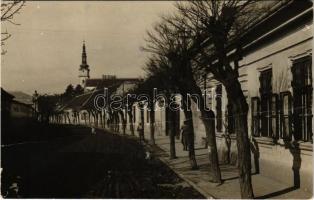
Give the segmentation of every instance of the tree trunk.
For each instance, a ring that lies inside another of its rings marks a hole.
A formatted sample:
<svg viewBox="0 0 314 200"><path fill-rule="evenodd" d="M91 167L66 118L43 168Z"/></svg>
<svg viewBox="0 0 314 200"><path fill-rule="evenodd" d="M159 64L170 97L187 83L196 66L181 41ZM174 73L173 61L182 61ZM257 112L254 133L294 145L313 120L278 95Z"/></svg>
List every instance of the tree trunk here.
<svg viewBox="0 0 314 200"><path fill-rule="evenodd" d="M144 119L144 105L140 105L140 118L143 130L143 133L145 133L144 122L145 122ZM145 142L145 134L143 134L143 139Z"/></svg>
<svg viewBox="0 0 314 200"><path fill-rule="evenodd" d="M91 124L91 116L89 115L91 115L90 111L88 111L88 115L89 127Z"/></svg>
<svg viewBox="0 0 314 200"><path fill-rule="evenodd" d="M221 183L221 172L220 172L218 156L217 149L216 141L215 124L215 116L213 112L214 111L207 111L201 110L202 116L202 120L204 125L208 143L208 151L210 163L210 166L211 182L220 183Z"/></svg>
<svg viewBox="0 0 314 200"><path fill-rule="evenodd" d="M165 110L165 135L168 136L169 136L170 130L171 132L170 128L169 123L170 125L169 121L170 115L169 109L167 107Z"/></svg>
<svg viewBox="0 0 314 200"><path fill-rule="evenodd" d="M92 112L92 114L94 121L94 126L97 126L97 116L95 112Z"/></svg>
<svg viewBox="0 0 314 200"><path fill-rule="evenodd" d="M118 111L116 113L116 128L118 133L120 133L120 119Z"/></svg>
<svg viewBox="0 0 314 200"><path fill-rule="evenodd" d="M129 118L129 123L130 127L131 135L134 136L134 128L133 119L132 110L131 108L128 112Z"/></svg>
<svg viewBox="0 0 314 200"><path fill-rule="evenodd" d="M124 114L122 110L120 110L118 111L121 117L122 127L122 132L124 136L126 132L126 120L124 116Z"/></svg>
<svg viewBox="0 0 314 200"><path fill-rule="evenodd" d="M201 112L202 121L204 125L208 144L208 149L210 165L210 181L216 183L221 183L221 173L219 165L219 164L216 141L215 124L215 116L212 110L208 111L205 104L204 98L202 98L202 93L200 88L199 87L196 83L197 82L191 82L190 87L191 85L191 90L193 94L197 94L200 98L199 99L199 108ZM194 98L193 100L196 102Z"/></svg>
<svg viewBox="0 0 314 200"><path fill-rule="evenodd" d="M239 182L240 180L241 196L243 198L248 198L246 199L254 198L254 195L252 187L251 172L251 161L250 144L248 136L248 126L247 121L248 109L248 105L240 84L237 80L231 82L232 84L227 85L226 88L228 98L232 104L233 108L233 113L237 113L234 115L235 121L235 131L237 139L238 158Z"/></svg>
<svg viewBox="0 0 314 200"><path fill-rule="evenodd" d="M94 124L96 128L98 125L98 114L96 111L94 114Z"/></svg>
<svg viewBox="0 0 314 200"><path fill-rule="evenodd" d="M103 128L103 116L101 110L99 114L100 122L99 121L100 125L100 126L98 127Z"/></svg>
<svg viewBox="0 0 314 200"><path fill-rule="evenodd" d="M176 157L175 140L176 132L175 126L174 122L175 124L175 112L170 109L167 106L166 111L167 113L168 111L168 121L169 131L170 147L170 159L174 159L178 157Z"/></svg>
<svg viewBox="0 0 314 200"><path fill-rule="evenodd" d="M103 120L104 126L103 124L104 128L106 128L106 121L107 123L106 114L106 110L104 110Z"/></svg>
<svg viewBox="0 0 314 200"><path fill-rule="evenodd" d="M198 169L197 163L195 155L194 138L194 130L193 121L193 117L190 105L190 99L186 99L186 95L184 93L183 96L183 110L185 115L185 119L189 128L189 132L187 140L188 140L188 144L189 156L191 167L192 170L197 169Z"/></svg>
<svg viewBox="0 0 314 200"><path fill-rule="evenodd" d="M150 143L151 145L155 145L155 117L154 102L151 102L150 105L150 113L149 111L150 117L149 116L150 121Z"/></svg>
<svg viewBox="0 0 314 200"><path fill-rule="evenodd" d="M67 114L67 119L68 117L69 124L71 124L71 120L70 119L69 114Z"/></svg>

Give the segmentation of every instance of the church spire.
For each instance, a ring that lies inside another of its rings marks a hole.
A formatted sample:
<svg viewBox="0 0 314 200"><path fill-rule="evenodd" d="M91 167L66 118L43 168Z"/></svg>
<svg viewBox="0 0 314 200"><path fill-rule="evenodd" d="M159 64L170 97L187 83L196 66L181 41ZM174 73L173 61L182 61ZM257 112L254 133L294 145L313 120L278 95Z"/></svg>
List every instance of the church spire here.
<svg viewBox="0 0 314 200"><path fill-rule="evenodd" d="M82 85L85 89L86 84L86 80L90 78L89 71L90 73L89 65L87 63L87 56L86 52L85 41L83 41L82 54L82 62L79 69L79 75L81 87Z"/></svg>
<svg viewBox="0 0 314 200"><path fill-rule="evenodd" d="M87 59L86 50L85 43L85 39L83 42L82 57L82 61L81 68L89 69L88 68Z"/></svg>

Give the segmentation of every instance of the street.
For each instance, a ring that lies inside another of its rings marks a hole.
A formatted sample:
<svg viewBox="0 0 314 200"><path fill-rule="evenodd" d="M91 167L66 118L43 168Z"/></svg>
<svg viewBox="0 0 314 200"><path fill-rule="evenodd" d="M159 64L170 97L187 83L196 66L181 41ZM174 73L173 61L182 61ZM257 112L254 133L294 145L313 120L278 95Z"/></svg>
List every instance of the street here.
<svg viewBox="0 0 314 200"><path fill-rule="evenodd" d="M2 168L1 191L3 197L42 198L205 198L179 178L166 166L160 161L156 159L145 159L145 150L134 138L128 138L98 130L96 135L92 135L90 128L78 126L79 127L72 127L70 132L66 133L64 137L52 138L44 141L20 143L15 145L2 146L2 151L1 162Z"/></svg>

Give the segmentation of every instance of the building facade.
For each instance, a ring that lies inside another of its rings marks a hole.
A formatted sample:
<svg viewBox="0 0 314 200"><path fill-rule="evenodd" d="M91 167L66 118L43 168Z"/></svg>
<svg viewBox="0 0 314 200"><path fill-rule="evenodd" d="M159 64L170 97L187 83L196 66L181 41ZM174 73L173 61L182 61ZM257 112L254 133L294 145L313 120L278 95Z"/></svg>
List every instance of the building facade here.
<svg viewBox="0 0 314 200"><path fill-rule="evenodd" d="M246 42L243 48L243 58L239 64L239 80L249 105L249 113L248 117L249 133L254 151L252 151L252 162L253 170L283 182L295 184L307 191L312 191L312 184L313 124L313 73L312 66L313 20L312 1L289 1L270 16L262 21L245 36ZM208 106L214 110L216 117L217 144L221 162L226 162L228 147L231 148L231 163L236 164L237 160L237 151L234 130L233 115L242 113L232 113L226 97L226 92L222 84L213 79L209 73L206 80L206 86L210 96ZM194 112L194 122L199 143L205 135L204 127L199 119L200 113ZM225 144L226 135L232 139L229 147Z"/></svg>
<svg viewBox="0 0 314 200"><path fill-rule="evenodd" d="M313 182L312 165L313 153L313 73L312 66L313 18L312 1L287 1L279 6L272 14L263 19L244 36L245 41L242 58L239 63L239 80L249 107L248 123L252 154L252 172L260 173L286 183L299 187L308 192L312 192ZM207 106L215 112L215 118L219 159L221 163L227 163L229 158L231 164L237 165L237 149L233 116L240 113L232 113L232 109L228 103L226 92L222 84L215 80L209 73L204 80L200 80L200 84L208 94ZM197 144L202 145L206 136L200 113L193 103L193 122ZM166 117L164 111L157 111L155 130L157 135L166 133ZM146 107L143 112L145 120L145 131L149 136L149 112ZM134 104L134 123L140 123L141 110ZM181 126L184 119L183 111L180 111L177 118ZM230 138L231 144L225 141Z"/></svg>
<svg viewBox="0 0 314 200"><path fill-rule="evenodd" d="M312 1L285 1L284 3L280 2L272 8L271 14L264 17L247 32L243 36L242 58L239 62L239 81L249 106L248 123L252 154L252 173L260 173L291 185L299 187L308 192L312 192L313 182L312 165L313 151L313 71L312 67L313 19ZM234 126L234 116L243 113L232 113L232 108L228 101L225 89L222 84L215 80L211 74L207 74L206 78L201 78L199 83L207 94L207 106L215 112L215 125L217 136L217 145L220 163L237 164L237 147ZM149 136L150 116L146 105L142 108L137 101L132 106L132 118L124 117L128 134L144 119L144 130ZM192 102L193 120L196 145L202 146L206 137L205 129L196 105ZM155 113L155 135L163 137L166 133L166 114L164 109L158 109ZM107 110L98 113L92 120L106 128L106 121L110 116ZM178 111L177 118L179 128L185 119L183 111ZM119 130L123 128L123 119L118 120ZM95 81L98 86L105 81ZM127 94L130 89L124 90L122 94ZM125 108L122 115L127 116ZM124 85L120 84L120 92Z"/></svg>

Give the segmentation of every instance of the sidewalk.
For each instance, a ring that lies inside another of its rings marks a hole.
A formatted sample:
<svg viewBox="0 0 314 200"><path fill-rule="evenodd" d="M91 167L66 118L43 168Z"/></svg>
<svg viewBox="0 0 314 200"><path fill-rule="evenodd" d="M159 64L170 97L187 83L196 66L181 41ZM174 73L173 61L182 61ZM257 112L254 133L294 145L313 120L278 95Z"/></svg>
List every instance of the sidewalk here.
<svg viewBox="0 0 314 200"><path fill-rule="evenodd" d="M240 198L240 189L238 177L238 172L236 166L226 165L220 165L222 175L223 183L219 185L209 182L209 173L208 175L209 161L207 151L203 146L196 145L195 149L196 157L199 168L198 170L190 170L190 165L187 151L184 151L180 140L176 140L176 154L178 158L173 160L169 160L170 145L168 136L156 136L156 144L157 146L154 153L176 173L187 182L207 198L216 198L231 199ZM256 175L252 175L253 189L255 197L258 198L293 199L309 199L313 195L300 189L296 189L289 185L274 180L269 177L266 177L258 174ZM149 135L145 135L145 139L149 141Z"/></svg>

